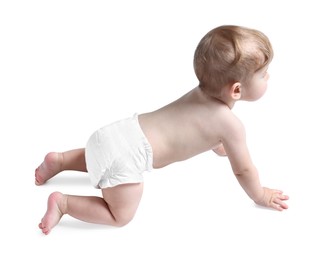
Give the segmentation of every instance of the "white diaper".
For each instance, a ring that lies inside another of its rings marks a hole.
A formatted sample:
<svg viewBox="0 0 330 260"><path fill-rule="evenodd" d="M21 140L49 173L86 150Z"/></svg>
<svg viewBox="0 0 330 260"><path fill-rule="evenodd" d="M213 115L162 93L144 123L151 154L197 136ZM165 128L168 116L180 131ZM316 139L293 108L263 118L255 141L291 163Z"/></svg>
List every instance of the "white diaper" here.
<svg viewBox="0 0 330 260"><path fill-rule="evenodd" d="M96 188L101 188L113 187L120 184L131 183L138 183L143 182L143 172L152 170L153 156L152 149L139 124L137 113L132 117L118 121L103 127L93 133L88 142L85 149L86 165L92 184Z"/></svg>

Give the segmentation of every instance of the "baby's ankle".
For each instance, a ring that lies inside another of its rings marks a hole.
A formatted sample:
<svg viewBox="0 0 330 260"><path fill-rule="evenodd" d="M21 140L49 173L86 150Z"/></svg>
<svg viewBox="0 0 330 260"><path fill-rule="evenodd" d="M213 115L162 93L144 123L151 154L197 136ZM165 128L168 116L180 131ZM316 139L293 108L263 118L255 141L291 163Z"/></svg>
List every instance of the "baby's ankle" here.
<svg viewBox="0 0 330 260"><path fill-rule="evenodd" d="M68 196L56 191L56 192L51 193L49 196L49 201L52 201L56 203L57 207L58 210L61 215L67 214L67 198Z"/></svg>
<svg viewBox="0 0 330 260"><path fill-rule="evenodd" d="M59 206L59 209L63 215L68 213L68 195L64 194L61 193L61 199L58 206Z"/></svg>

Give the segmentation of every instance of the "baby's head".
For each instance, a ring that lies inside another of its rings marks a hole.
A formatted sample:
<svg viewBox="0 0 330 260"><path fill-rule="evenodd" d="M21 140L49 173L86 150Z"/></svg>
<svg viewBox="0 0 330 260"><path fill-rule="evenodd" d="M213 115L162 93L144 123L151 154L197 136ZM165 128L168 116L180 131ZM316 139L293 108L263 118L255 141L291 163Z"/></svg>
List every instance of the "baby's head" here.
<svg viewBox="0 0 330 260"><path fill-rule="evenodd" d="M243 87L248 85L255 73L267 67L273 58L273 50L270 42L267 36L261 32L256 30L244 27L227 25L229 26L221 26L214 29L207 33L201 40L196 49L194 57L194 67L196 75L199 81L199 87L208 94L219 99L221 95L221 89L226 86L234 84L236 82L240 82Z"/></svg>

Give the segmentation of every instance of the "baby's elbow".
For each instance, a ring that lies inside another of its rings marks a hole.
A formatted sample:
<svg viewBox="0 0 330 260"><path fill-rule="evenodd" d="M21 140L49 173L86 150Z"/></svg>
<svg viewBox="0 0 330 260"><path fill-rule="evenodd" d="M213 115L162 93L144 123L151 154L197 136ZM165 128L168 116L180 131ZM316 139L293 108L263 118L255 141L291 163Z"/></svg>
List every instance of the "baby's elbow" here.
<svg viewBox="0 0 330 260"><path fill-rule="evenodd" d="M241 176L248 175L252 173L256 172L256 167L252 165L250 166L233 169L234 174L237 176Z"/></svg>
<svg viewBox="0 0 330 260"><path fill-rule="evenodd" d="M248 172L248 170L246 169L241 169L239 170L233 170L234 175L237 176L242 176L247 174Z"/></svg>

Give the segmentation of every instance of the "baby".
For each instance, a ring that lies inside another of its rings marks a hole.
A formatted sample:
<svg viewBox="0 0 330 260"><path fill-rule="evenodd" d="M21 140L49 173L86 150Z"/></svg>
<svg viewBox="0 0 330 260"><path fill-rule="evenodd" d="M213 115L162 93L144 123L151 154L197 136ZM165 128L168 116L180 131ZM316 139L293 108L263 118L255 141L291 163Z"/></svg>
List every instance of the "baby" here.
<svg viewBox="0 0 330 260"><path fill-rule="evenodd" d="M227 156L237 180L247 194L256 204L280 210L289 208L284 201L289 198L280 191L263 187L260 183L258 172L251 159L246 142L244 126L231 110L238 100L252 101L258 100L265 93L269 76L267 70L273 56L273 51L269 39L261 31L239 26L220 26L207 33L201 40L196 49L194 57L194 69L200 84L175 101L155 111L135 115L100 128L90 137L85 148L66 151L61 153L51 152L46 155L43 162L35 171L35 184L41 185L61 171L72 170L88 172L93 186L102 190L102 197L69 195L56 192L49 195L47 211L38 226L46 236L65 214L86 222L117 226L123 226L131 221L138 207L143 192L143 172L163 167L175 162L182 161L211 149L220 156Z"/></svg>

